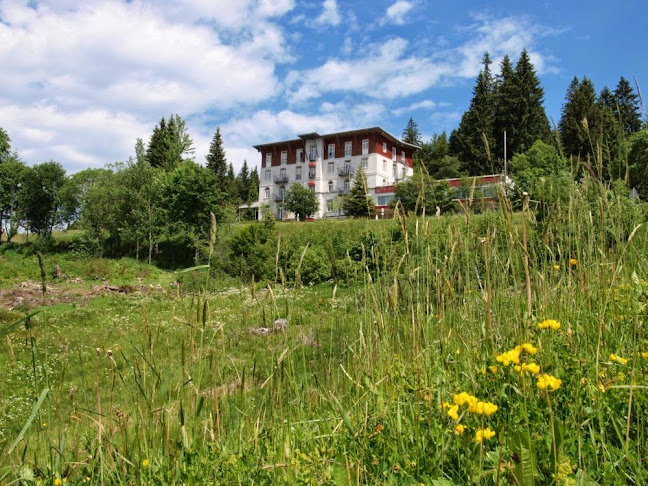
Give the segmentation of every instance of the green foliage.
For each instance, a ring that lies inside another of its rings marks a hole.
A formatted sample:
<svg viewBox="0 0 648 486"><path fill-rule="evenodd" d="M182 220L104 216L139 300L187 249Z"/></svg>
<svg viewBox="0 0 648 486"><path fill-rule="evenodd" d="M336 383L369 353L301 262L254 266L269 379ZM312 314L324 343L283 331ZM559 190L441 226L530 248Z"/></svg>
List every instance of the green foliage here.
<svg viewBox="0 0 648 486"><path fill-rule="evenodd" d="M146 151L146 159L151 166L169 171L173 170L184 160L191 156L194 150L193 146L193 142L188 133L186 127L186 123L178 114L173 114L169 116L168 121L163 117L158 124L155 126Z"/></svg>
<svg viewBox="0 0 648 486"><path fill-rule="evenodd" d="M20 195L21 213L27 228L34 233L45 236L51 234L53 227L60 222L60 215L59 211L61 203L60 192L66 180L65 171L59 163L52 161L36 165L26 171L24 180Z"/></svg>
<svg viewBox="0 0 648 486"><path fill-rule="evenodd" d="M12 237L17 233L19 225L22 223L21 202L21 188L24 182L28 169L23 162L13 157L11 157L0 163L0 225L4 226L4 230L7 237L7 242L11 241Z"/></svg>
<svg viewBox="0 0 648 486"><path fill-rule="evenodd" d="M222 138L220 131L220 127L217 127L211 142L210 145L209 152L206 157L207 163L207 167L213 172L216 177L218 188L223 194L227 194L231 192L232 188L227 179L228 166Z"/></svg>
<svg viewBox="0 0 648 486"><path fill-rule="evenodd" d="M408 143L419 146L422 144L421 136L416 123L411 116L407 125L402 134L402 140Z"/></svg>
<svg viewBox="0 0 648 486"><path fill-rule="evenodd" d="M580 156L584 159L589 154L593 154L598 139L593 137L599 132L601 115L599 107L596 102L596 94L592 81L585 76L580 82L577 77L574 77L567 91L565 104L563 106L561 119L559 125L562 146L565 154L570 155Z"/></svg>
<svg viewBox="0 0 648 486"><path fill-rule="evenodd" d="M648 200L648 127L632 135L627 142L629 147L627 159L628 161L628 186L637 190L640 196L644 201Z"/></svg>
<svg viewBox="0 0 648 486"><path fill-rule="evenodd" d="M635 92L628 81L622 75L614 91L615 113L618 113L619 122L625 134L630 135L641 129L641 121L640 114L639 97Z"/></svg>
<svg viewBox="0 0 648 486"><path fill-rule="evenodd" d="M4 162L10 156L11 148L9 135L7 133L1 126L0 128L0 163Z"/></svg>
<svg viewBox="0 0 648 486"><path fill-rule="evenodd" d="M375 204L373 199L368 192L367 180L364 172L361 167L356 174L349 194L344 197L343 204L343 211L349 216L356 218L365 218L373 216L375 213Z"/></svg>
<svg viewBox="0 0 648 486"><path fill-rule="evenodd" d="M273 278L275 269L274 258L276 251L276 243L274 227L264 221L262 224L255 223L244 226L234 233L229 243L230 253L227 264L227 268L230 274L238 276L247 280L253 278L257 281Z"/></svg>
<svg viewBox="0 0 648 486"><path fill-rule="evenodd" d="M286 195L284 205L287 211L294 212L298 220L303 220L311 216L317 212L319 208L319 202L315 193L315 192L299 184L293 184L287 192Z"/></svg>
<svg viewBox="0 0 648 486"><path fill-rule="evenodd" d="M452 196L452 191L448 183L444 181L438 181L418 173L406 181L396 184L394 189L395 193L395 199L391 206L395 207L397 200L406 212L413 212L416 214L435 214L437 206L442 213L451 213L456 211L456 205L453 201Z"/></svg>

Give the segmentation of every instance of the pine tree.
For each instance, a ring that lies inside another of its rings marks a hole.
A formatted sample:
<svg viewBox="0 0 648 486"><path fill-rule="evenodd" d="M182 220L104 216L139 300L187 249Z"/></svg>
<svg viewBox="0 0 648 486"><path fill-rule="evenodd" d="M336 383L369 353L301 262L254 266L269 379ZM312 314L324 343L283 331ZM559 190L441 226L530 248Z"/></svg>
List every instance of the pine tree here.
<svg viewBox="0 0 648 486"><path fill-rule="evenodd" d="M250 175L248 198L245 202L249 202L256 201L259 196L259 191L260 179L259 174L256 165L251 172Z"/></svg>
<svg viewBox="0 0 648 486"><path fill-rule="evenodd" d="M516 100L518 121L517 140L517 146L511 146L511 155L526 151L538 140L549 142L551 130L543 105L544 91L541 85L527 51L524 49L521 54L515 69L517 87L518 91Z"/></svg>
<svg viewBox="0 0 648 486"><path fill-rule="evenodd" d="M506 146L507 158L510 158L515 151L519 149L520 143L520 133L521 129L519 117L520 110L519 87L516 73L509 57L505 56L502 61L500 67L500 73L496 87L496 105L493 134L495 139L494 146L494 158L503 160L504 156L504 132L506 132Z"/></svg>
<svg viewBox="0 0 648 486"><path fill-rule="evenodd" d="M167 148L166 143L165 136L167 128L166 125L166 121L163 116L159 123L154 127L146 152L146 158L152 167L163 168L165 164Z"/></svg>
<svg viewBox="0 0 648 486"><path fill-rule="evenodd" d="M167 171L170 171L177 167L183 159L183 156L190 156L193 152L193 142L186 129L186 123L178 114L172 114L167 122L164 117L160 120L159 124L155 126L146 151L146 160L154 167L161 168Z"/></svg>
<svg viewBox="0 0 648 486"><path fill-rule="evenodd" d="M585 158L587 154L592 154L597 142L596 135L599 131L601 117L600 108L596 102L596 95L593 83L585 76L581 82L575 76L568 89L559 124L562 145L565 155L573 155Z"/></svg>
<svg viewBox="0 0 648 486"><path fill-rule="evenodd" d="M359 218L360 217L372 217L375 213L375 205L372 197L368 192L367 180L364 172L361 167L356 174L349 194L344 198L343 205L343 209L348 216Z"/></svg>
<svg viewBox="0 0 648 486"><path fill-rule="evenodd" d="M209 153L206 157L207 161L207 167L214 172L220 184L224 184L227 173L227 165L226 156L220 131L220 127L217 127L210 145ZM225 187L220 186L222 190Z"/></svg>
<svg viewBox="0 0 648 486"><path fill-rule="evenodd" d="M641 120L639 112L639 98L632 88L629 82L622 76L619 81L615 89L614 96L615 101L618 106L618 114L625 133L629 135L638 131L641 129Z"/></svg>
<svg viewBox="0 0 648 486"><path fill-rule="evenodd" d="M476 85L473 91L473 97L469 109L463 115L458 129L453 132L450 138L450 152L458 157L465 167L468 173L472 175L484 174L493 171L492 155L493 143L493 118L494 112L493 81L490 69L490 56L486 53L483 60L484 67L477 77Z"/></svg>
<svg viewBox="0 0 648 486"><path fill-rule="evenodd" d="M403 130L402 137L403 141L411 144L419 146L423 143L416 123L411 116L407 125L407 127Z"/></svg>
<svg viewBox="0 0 648 486"><path fill-rule="evenodd" d="M236 185L238 190L238 199L240 203L244 203L248 201L249 197L248 196L250 189L250 176L248 167L246 159L243 164L239 173L237 177Z"/></svg>

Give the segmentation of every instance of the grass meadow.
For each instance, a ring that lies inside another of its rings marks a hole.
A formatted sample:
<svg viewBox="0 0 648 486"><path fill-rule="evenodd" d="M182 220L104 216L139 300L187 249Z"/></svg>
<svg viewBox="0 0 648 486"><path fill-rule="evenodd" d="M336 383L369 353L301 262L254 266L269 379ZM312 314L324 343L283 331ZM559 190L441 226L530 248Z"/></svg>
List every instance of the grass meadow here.
<svg viewBox="0 0 648 486"><path fill-rule="evenodd" d="M227 278L213 290L189 292L174 283L178 275L129 260L84 259L69 253L43 255L48 268L56 261L68 276L82 281L49 285L74 296L40 305L0 311L0 365L4 371L0 387L0 484L150 484L459 485L470 484L509 485L648 484L648 339L645 328L648 293L648 231L639 208L631 201L587 180L544 211L512 211L506 198L495 211L434 218L423 216L381 221L328 221L278 226L278 247L292 238L302 244L301 259L321 241L343 232L364 235L360 261L340 261L343 277L308 286L277 268L275 281L236 283ZM17 245L0 248L1 289L6 290L26 280L40 282L37 258ZM276 318L287 318L287 329L260 335L250 330L271 327ZM96 290L103 281L128 291Z"/></svg>

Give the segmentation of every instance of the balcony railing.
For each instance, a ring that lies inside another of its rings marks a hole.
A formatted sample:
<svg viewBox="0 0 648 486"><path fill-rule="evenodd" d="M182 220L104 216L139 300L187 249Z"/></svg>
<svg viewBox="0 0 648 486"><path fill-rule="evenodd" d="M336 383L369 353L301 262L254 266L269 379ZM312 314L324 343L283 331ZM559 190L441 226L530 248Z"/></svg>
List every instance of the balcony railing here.
<svg viewBox="0 0 648 486"><path fill-rule="evenodd" d="M274 182L277 183L287 183L289 179L288 176L289 175L275 175L274 178Z"/></svg>
<svg viewBox="0 0 648 486"><path fill-rule="evenodd" d="M314 152L312 152L308 154L309 161L316 161L318 157L318 155L316 151Z"/></svg>
<svg viewBox="0 0 648 486"><path fill-rule="evenodd" d="M337 192L338 192L338 195L344 195L349 194L350 190L349 188L339 188Z"/></svg>
<svg viewBox="0 0 648 486"><path fill-rule="evenodd" d="M279 194L273 194L273 197L274 201L279 202L283 202L285 199L285 194L281 194L281 193Z"/></svg>
<svg viewBox="0 0 648 486"><path fill-rule="evenodd" d="M315 179L316 177L316 173L313 169L313 171L309 171L308 175L309 179Z"/></svg>
<svg viewBox="0 0 648 486"><path fill-rule="evenodd" d="M354 169L350 166L346 166L338 168L338 174L343 177L350 176L354 174Z"/></svg>

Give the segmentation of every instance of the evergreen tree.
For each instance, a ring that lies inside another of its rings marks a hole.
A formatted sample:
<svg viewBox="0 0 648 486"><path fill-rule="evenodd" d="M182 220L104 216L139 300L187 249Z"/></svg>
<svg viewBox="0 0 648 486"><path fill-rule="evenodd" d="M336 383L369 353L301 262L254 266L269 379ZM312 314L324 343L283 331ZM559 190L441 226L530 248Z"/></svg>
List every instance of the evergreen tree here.
<svg viewBox="0 0 648 486"><path fill-rule="evenodd" d="M164 117L160 121L153 131L146 152L146 159L153 167L162 168L167 171L171 171L183 161L185 157L191 159L194 150L193 146L193 142L187 131L185 122L178 114L172 114L167 122Z"/></svg>
<svg viewBox="0 0 648 486"><path fill-rule="evenodd" d="M356 174L349 194L344 198L343 205L343 209L348 216L355 217L372 217L375 213L375 204L372 197L368 192L367 180L364 172L361 167Z"/></svg>
<svg viewBox="0 0 648 486"><path fill-rule="evenodd" d="M606 85L601 91L598 100L600 106L609 109L612 113L616 113L616 101L614 95Z"/></svg>
<svg viewBox="0 0 648 486"><path fill-rule="evenodd" d="M218 186L224 193L227 188L225 186L228 166L227 165L226 156L220 131L220 127L217 127L211 142L209 152L206 157L207 161L207 168L213 171L217 178Z"/></svg>
<svg viewBox="0 0 648 486"><path fill-rule="evenodd" d="M245 202L251 202L256 201L259 197L259 191L260 179L258 170L256 165L251 172L250 175L248 198Z"/></svg>
<svg viewBox="0 0 648 486"><path fill-rule="evenodd" d="M411 116L407 125L407 126L403 131L402 136L402 140L408 143L419 146L423 143L416 123Z"/></svg>
<svg viewBox="0 0 648 486"><path fill-rule="evenodd" d="M504 156L504 132L506 132L506 150L508 158L519 149L521 139L520 134L522 130L519 117L520 113L520 108L519 85L516 73L508 56L504 56L500 66L500 73L496 88L496 107L494 123L494 158L503 160Z"/></svg>
<svg viewBox="0 0 648 486"><path fill-rule="evenodd" d="M623 77L621 77L614 92L614 98L617 105L619 118L624 131L628 135L636 132L641 129L641 120L639 112L639 98L632 88L629 82Z"/></svg>
<svg viewBox="0 0 648 486"><path fill-rule="evenodd" d="M247 202L249 198L250 184L250 176L248 167L246 159L243 164L239 173L237 177L236 185L238 190L238 199L239 203L243 203Z"/></svg>
<svg viewBox="0 0 648 486"><path fill-rule="evenodd" d="M543 105L544 91L536 74L535 69L525 48L521 54L517 64L515 72L518 91L516 100L518 116L517 145L511 147L511 155L528 150L537 140L549 141L551 130Z"/></svg>
<svg viewBox="0 0 648 486"><path fill-rule="evenodd" d="M165 136L167 128L165 119L163 116L159 123L153 129L146 152L146 158L152 167L163 168L165 164L167 148Z"/></svg>
<svg viewBox="0 0 648 486"><path fill-rule="evenodd" d="M584 158L587 154L592 154L597 141L593 136L599 132L598 128L601 120L600 108L596 101L596 95L593 83L585 76L581 82L575 76L568 89L559 124L562 145L565 155L576 155Z"/></svg>
<svg viewBox="0 0 648 486"><path fill-rule="evenodd" d="M476 175L488 173L493 171L492 157L491 153L493 146L493 118L494 112L493 81L490 69L491 60L487 52L483 60L484 67L477 77L476 85L473 91L473 97L469 109L463 115L458 129L453 132L450 139L450 152L458 157L465 167L468 173Z"/></svg>

